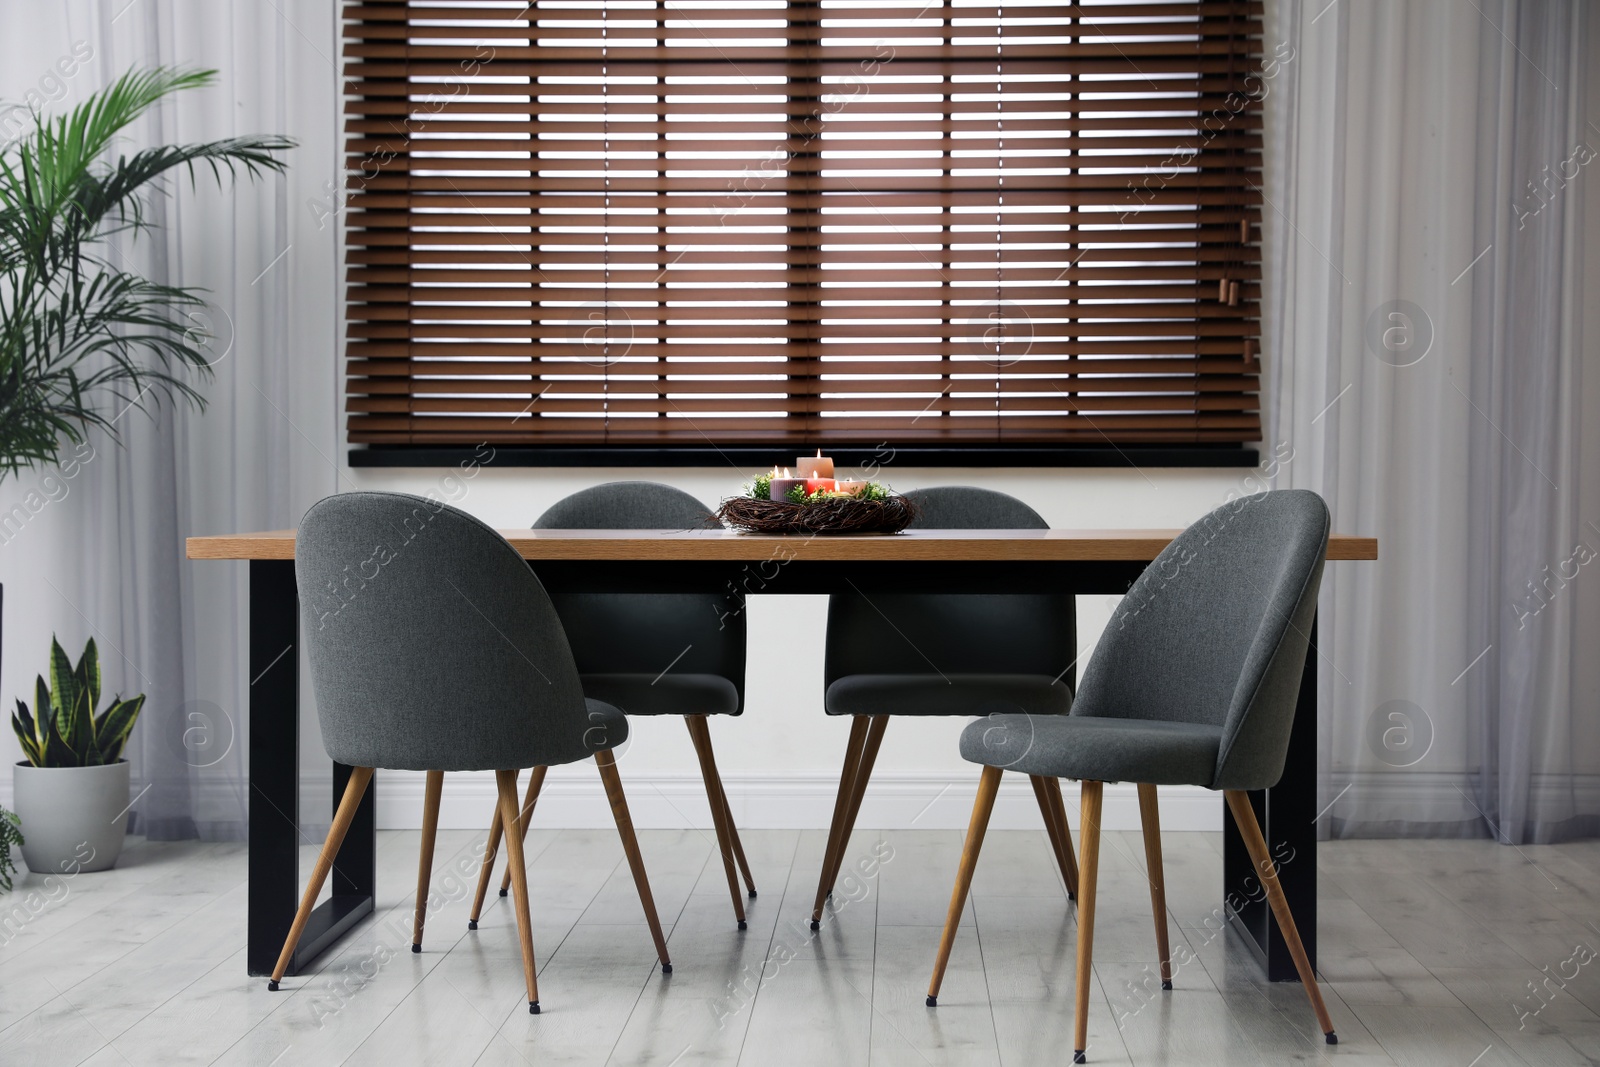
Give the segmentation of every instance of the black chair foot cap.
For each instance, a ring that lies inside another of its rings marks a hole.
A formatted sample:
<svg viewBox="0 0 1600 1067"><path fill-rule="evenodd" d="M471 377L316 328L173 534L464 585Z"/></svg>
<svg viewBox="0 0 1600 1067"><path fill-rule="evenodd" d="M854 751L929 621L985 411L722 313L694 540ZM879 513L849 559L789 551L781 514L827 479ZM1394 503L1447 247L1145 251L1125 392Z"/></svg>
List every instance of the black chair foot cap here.
<svg viewBox="0 0 1600 1067"><path fill-rule="evenodd" d="M478 930L478 924L477 920L473 919L469 921L468 926L469 930Z"/></svg>
<svg viewBox="0 0 1600 1067"><path fill-rule="evenodd" d="M756 889L749 889L748 892L748 898L755 899L758 895Z"/></svg>
<svg viewBox="0 0 1600 1067"><path fill-rule="evenodd" d="M1173 989L1173 986L1171 980L1164 980L1162 983L1162 989L1169 991Z"/></svg>
<svg viewBox="0 0 1600 1067"><path fill-rule="evenodd" d="M1325 1036L1326 1043L1329 1045L1338 1045L1338 1038L1336 1032L1330 1031Z"/></svg>
<svg viewBox="0 0 1600 1067"><path fill-rule="evenodd" d="M816 931L820 929L820 922L817 920L812 920L810 923L810 928L812 931Z"/></svg>
<svg viewBox="0 0 1600 1067"><path fill-rule="evenodd" d="M280 987L278 981L269 981L268 986L269 991L278 991Z"/></svg>
<svg viewBox="0 0 1600 1067"><path fill-rule="evenodd" d="M928 995L925 1002L927 1007L937 1007L937 997L933 995Z"/></svg>
<svg viewBox="0 0 1600 1067"><path fill-rule="evenodd" d="M743 931L747 929L747 920L739 920L737 925L739 930Z"/></svg>
<svg viewBox="0 0 1600 1067"><path fill-rule="evenodd" d="M421 949L420 943L413 943L411 946L411 951L416 954L420 954L422 950Z"/></svg>
<svg viewBox="0 0 1600 1067"><path fill-rule="evenodd" d="M537 1015L541 1013L540 1004L538 1001L529 1001L529 1014Z"/></svg>
<svg viewBox="0 0 1600 1067"><path fill-rule="evenodd" d="M503 898L507 897L509 891L505 888L501 888L499 891L499 896Z"/></svg>
<svg viewBox="0 0 1600 1067"><path fill-rule="evenodd" d="M1087 1063L1086 1059L1085 1052L1081 1050L1074 1050L1073 1063L1078 1064Z"/></svg>
<svg viewBox="0 0 1600 1067"><path fill-rule="evenodd" d="M1069 901L1077 902L1077 894L1074 892L1070 892L1067 894Z"/></svg>
<svg viewBox="0 0 1600 1067"><path fill-rule="evenodd" d="M661 965L661 970L663 975L671 975L673 972L673 965L670 963L665 963Z"/></svg>

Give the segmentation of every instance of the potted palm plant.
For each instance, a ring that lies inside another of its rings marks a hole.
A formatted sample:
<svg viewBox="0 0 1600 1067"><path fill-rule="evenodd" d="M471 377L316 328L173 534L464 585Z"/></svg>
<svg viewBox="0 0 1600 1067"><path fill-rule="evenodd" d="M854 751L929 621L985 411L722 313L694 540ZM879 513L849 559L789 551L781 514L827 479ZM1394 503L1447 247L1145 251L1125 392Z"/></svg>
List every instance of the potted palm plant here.
<svg viewBox="0 0 1600 1067"><path fill-rule="evenodd" d="M204 405L198 385L212 375L206 337L193 330L189 314L206 303L202 290L155 281L117 263L107 240L119 234L135 238L153 228L146 214L147 199L162 177L187 175L192 185L207 173L215 181L282 171L290 139L266 134L122 151L118 144L127 129L170 94L211 85L215 71L132 70L61 117L35 115L28 133L0 147L0 482L29 468L58 466L67 448L77 450L97 428L116 440L116 421L125 410L167 400ZM99 670L92 643L76 668L66 663L58 644L52 652L51 687L42 686L32 723L42 747L14 769L18 813L28 839L23 856L34 869L58 870L35 840L49 836L43 811L24 798L38 791L21 783L33 775L61 776L64 791L99 789L83 771L101 771L109 793L120 797L112 812L128 807L127 767L120 754L126 731L108 745L91 712L99 693ZM91 694L88 732L95 747L85 750L80 699ZM49 700L65 701L48 707L54 734L38 733ZM110 733L138 712L122 704ZM89 839L86 825L74 845Z"/></svg>
<svg viewBox="0 0 1600 1067"><path fill-rule="evenodd" d="M124 841L129 803L129 765L121 754L145 700L143 694L126 700L116 696L104 712L97 713L101 690L101 674L95 641L91 638L76 665L53 636L49 682L38 676L34 709L19 698L11 721L26 758L14 770L15 804L29 831L21 849L29 870L53 872L106 869L115 863Z"/></svg>

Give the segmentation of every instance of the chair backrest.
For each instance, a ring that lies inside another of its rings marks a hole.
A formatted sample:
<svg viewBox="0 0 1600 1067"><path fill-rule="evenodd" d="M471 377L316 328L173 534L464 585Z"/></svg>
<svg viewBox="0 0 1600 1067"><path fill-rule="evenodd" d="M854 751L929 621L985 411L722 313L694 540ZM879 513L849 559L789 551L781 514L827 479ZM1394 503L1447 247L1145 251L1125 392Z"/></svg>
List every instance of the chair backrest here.
<svg viewBox="0 0 1600 1067"><path fill-rule="evenodd" d="M908 528L946 529L1048 529L1048 524L1038 512L1021 500L1003 492L973 486L940 486L908 491L903 495L916 505L918 515Z"/></svg>
<svg viewBox="0 0 1600 1067"><path fill-rule="evenodd" d="M646 481L617 481L594 486L566 496L547 509L534 523L534 529L687 529L720 527L712 512L693 496L672 486Z"/></svg>
<svg viewBox="0 0 1600 1067"><path fill-rule="evenodd" d="M658 673L670 667L675 672L719 675L735 683L742 712L746 655L746 626L742 599L728 589L708 589L703 593L638 594L634 593L591 593L557 594L553 597L581 674ZM607 483L569 495L553 505L533 523L536 529L680 529L717 528L721 525L698 499L674 487L643 480Z"/></svg>
<svg viewBox="0 0 1600 1067"><path fill-rule="evenodd" d="M1075 597L1056 594L874 594L868 595L834 594L830 599L826 648L825 685L845 675L959 673L1062 674L1075 659ZM905 495L916 504L920 515L911 527L929 529L1047 529L1049 524L1027 504L1007 494L977 487L949 486L909 491Z"/></svg>
<svg viewBox="0 0 1600 1067"><path fill-rule="evenodd" d="M1329 513L1321 496L1306 490L1279 490L1247 496L1218 508L1181 533L1142 573L1114 613L1086 669L1072 714L1189 722L1223 727L1223 737L1213 789L1258 789L1274 785L1282 774L1328 541Z"/></svg>
<svg viewBox="0 0 1600 1067"><path fill-rule="evenodd" d="M304 634L325 748L334 760L348 765L421 770L509 769L576 761L605 746L594 744L578 674L554 606L524 560L500 535L474 517L436 501L401 493L355 492L331 496L312 506L299 525L295 565Z"/></svg>

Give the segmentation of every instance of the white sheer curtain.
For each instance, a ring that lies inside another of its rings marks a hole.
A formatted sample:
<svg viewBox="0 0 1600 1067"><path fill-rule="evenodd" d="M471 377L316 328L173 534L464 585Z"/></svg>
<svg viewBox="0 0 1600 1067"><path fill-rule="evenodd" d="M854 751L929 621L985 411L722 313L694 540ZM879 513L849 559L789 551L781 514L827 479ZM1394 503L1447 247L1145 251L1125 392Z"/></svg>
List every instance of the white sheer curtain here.
<svg viewBox="0 0 1600 1067"><path fill-rule="evenodd" d="M153 418L131 411L118 421L125 448L95 435L93 457L76 470L68 493L6 552L6 689L26 692L53 628L74 653L92 635L101 649L108 691L147 693L145 712L129 743L135 794L133 831L155 838L243 838L248 800L245 788L247 678L244 565L191 563L183 560L182 537L198 533L291 526L309 503L335 488L337 293L334 254L338 80L331 53L336 6L304 0L277 3L146 0L37 4L0 0L8 102L35 88L49 112L62 112L134 65L217 68L217 85L173 98L134 129L126 148L276 132L298 138L288 175L215 186L208 175L171 177L151 202L150 218L162 231L116 247L124 262L158 280L206 288L211 306L192 320L196 337L209 336L215 363L205 413L164 405ZM308 797L310 820L324 819L325 797ZM57 66L57 55L79 57L68 74ZM40 476L31 474L5 492L8 497Z"/></svg>
<svg viewBox="0 0 1600 1067"><path fill-rule="evenodd" d="M1600 150L1600 113L1587 69L1600 61L1594 12L1574 0L1387 3L1376 0L1284 0L1271 8L1267 50L1288 56L1269 80L1264 342L1269 445L1288 453L1278 484L1315 488L1328 496L1339 530L1378 536L1380 561L1330 565L1322 603L1322 832L1336 836L1490 836L1511 843L1552 841L1600 833L1600 611L1600 389L1595 309L1600 283L1591 236L1599 216L1590 162Z"/></svg>

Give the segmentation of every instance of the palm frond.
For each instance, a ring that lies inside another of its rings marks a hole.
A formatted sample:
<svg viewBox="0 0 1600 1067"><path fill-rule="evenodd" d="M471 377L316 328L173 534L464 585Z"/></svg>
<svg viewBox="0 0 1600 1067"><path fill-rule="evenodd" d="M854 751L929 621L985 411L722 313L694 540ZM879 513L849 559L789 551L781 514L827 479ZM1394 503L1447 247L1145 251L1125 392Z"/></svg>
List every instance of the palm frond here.
<svg viewBox="0 0 1600 1067"><path fill-rule="evenodd" d="M204 304L203 290L159 283L123 270L107 261L104 241L113 234L146 230L146 197L165 175L187 172L192 187L206 171L216 183L283 171L292 139L271 135L250 135L214 141L148 148L109 159L116 140L128 127L170 93L212 85L215 71L163 68L130 71L67 114L50 120L36 115L33 131L0 152L0 479L32 465L55 462L64 443L78 443L92 426L114 431L123 412L169 399L204 406L195 383L211 375L209 355L188 329L183 313Z"/></svg>

